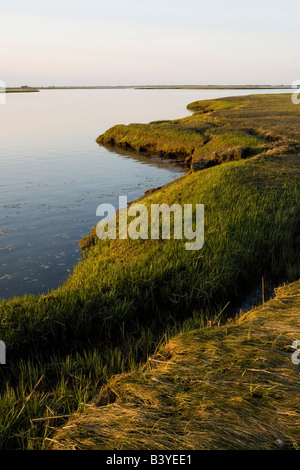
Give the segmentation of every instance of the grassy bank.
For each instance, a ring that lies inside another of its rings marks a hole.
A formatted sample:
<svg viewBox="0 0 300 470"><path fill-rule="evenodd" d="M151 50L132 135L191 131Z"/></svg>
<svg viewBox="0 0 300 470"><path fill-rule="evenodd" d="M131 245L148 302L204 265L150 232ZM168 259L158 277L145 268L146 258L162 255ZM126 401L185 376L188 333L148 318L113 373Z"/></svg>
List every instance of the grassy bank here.
<svg viewBox="0 0 300 470"><path fill-rule="evenodd" d="M287 144L278 152L263 148L260 154L186 175L142 200L147 205L155 203L205 204L205 247L199 252L185 251L184 240L125 240L99 241L92 233L84 242L86 250L82 260L64 285L48 294L3 300L0 305L1 337L7 344L8 367L1 369L0 426L0 445L4 448L43 448L53 433L53 428L64 421L68 415L84 406L112 374L128 370L135 370L154 349L162 336L189 319L190 327L204 326L209 318L214 318L230 302L223 315L229 315L231 306L265 279L267 287L280 280L293 280L299 277L300 164L297 152ZM221 114L229 112L222 99L221 105L215 104Z"/></svg>
<svg viewBox="0 0 300 470"><path fill-rule="evenodd" d="M162 347L137 372L114 376L89 405L84 413L75 415L54 437L51 447L56 449L113 450L221 450L228 449L243 450L300 449L300 439L299 366L292 364L292 343L299 337L300 325L300 281L277 290L276 298L223 326L210 326L175 336Z"/></svg>
<svg viewBox="0 0 300 470"><path fill-rule="evenodd" d="M168 121L158 121L147 124L116 125L97 138L97 142L103 145L119 147L157 155L167 158L175 158L179 161L195 169L202 169L228 161L243 159L261 152L279 153L283 151L293 151L296 145L299 152L300 130L300 107L292 104L290 95L254 95L250 96L226 98L215 100L209 100L191 103L187 108L195 113L183 119Z"/></svg>

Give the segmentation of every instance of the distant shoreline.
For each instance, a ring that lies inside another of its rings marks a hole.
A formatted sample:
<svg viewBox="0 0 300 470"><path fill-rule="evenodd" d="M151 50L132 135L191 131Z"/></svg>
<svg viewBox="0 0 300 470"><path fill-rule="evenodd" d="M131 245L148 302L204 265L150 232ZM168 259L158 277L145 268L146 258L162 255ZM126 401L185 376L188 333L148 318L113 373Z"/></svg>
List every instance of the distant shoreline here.
<svg viewBox="0 0 300 470"><path fill-rule="evenodd" d="M28 87L22 87L18 88L6 88L4 92L3 90L2 92L9 93L22 93L35 92L39 92L40 90L36 88Z"/></svg>
<svg viewBox="0 0 300 470"><path fill-rule="evenodd" d="M121 86L60 86L38 87L10 87L6 88L5 93L11 93L38 92L42 90L90 90L123 89L148 90L173 90L178 89L185 90L258 90L269 90L278 89L287 90L292 89L291 85L152 85L138 86L134 85L130 86L125 86L119 85Z"/></svg>
<svg viewBox="0 0 300 470"><path fill-rule="evenodd" d="M226 86L222 85L207 85L203 86L199 85L200 86L184 85L179 85L177 86L151 86L135 87L135 89L159 89L163 90L168 89L180 89L199 90L197 89L204 90L232 90L230 89L238 90L242 90L246 89L252 90L259 89L263 90L276 89L292 89L290 85L277 85L279 86L271 85L230 85Z"/></svg>

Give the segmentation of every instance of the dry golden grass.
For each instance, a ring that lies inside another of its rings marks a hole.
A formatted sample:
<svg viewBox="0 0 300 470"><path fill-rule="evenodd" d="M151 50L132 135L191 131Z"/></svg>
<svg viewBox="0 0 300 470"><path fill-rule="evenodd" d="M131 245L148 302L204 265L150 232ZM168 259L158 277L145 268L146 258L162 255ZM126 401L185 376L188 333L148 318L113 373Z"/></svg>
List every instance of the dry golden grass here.
<svg viewBox="0 0 300 470"><path fill-rule="evenodd" d="M50 444L51 449L166 450L225 449L257 449L300 448L300 388L299 377L300 367L291 362L292 343L300 337L300 280L292 284L277 289L275 298L261 306L221 326L209 326L203 329L177 335L158 350L155 356L149 358L144 367L133 373L118 375L112 378L93 401L88 405L83 413L74 415L64 427L57 432Z"/></svg>

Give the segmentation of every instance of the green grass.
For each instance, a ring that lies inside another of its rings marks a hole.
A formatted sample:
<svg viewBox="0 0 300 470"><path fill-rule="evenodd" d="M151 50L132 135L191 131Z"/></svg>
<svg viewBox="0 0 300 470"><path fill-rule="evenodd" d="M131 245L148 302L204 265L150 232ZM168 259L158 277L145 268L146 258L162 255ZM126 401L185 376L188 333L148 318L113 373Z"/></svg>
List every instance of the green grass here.
<svg viewBox="0 0 300 470"><path fill-rule="evenodd" d="M123 240L99 241L92 232L85 241L85 255L63 286L46 294L3 300L0 305L0 338L6 342L9 365L0 369L1 385L0 410L7 410L0 414L0 447L5 448L44 448L53 433L53 428L64 421L63 417L79 409L93 396L112 374L135 369L153 351L164 334L181 328L186 319L190 326L199 327L218 314L228 302L234 303L259 284L263 275L271 283L280 280L293 280L300 276L299 241L300 197L299 159L297 154L275 155L264 153L252 158L229 163L186 175L143 199L144 204L158 203L205 204L205 247L199 252L185 251L184 241L164 240ZM228 140L238 138L227 133Z"/></svg>
<svg viewBox="0 0 300 470"><path fill-rule="evenodd" d="M97 142L105 146L113 146L158 155L168 158L175 158L181 162L185 162L188 166L202 159L211 166L214 152L236 147L245 146L257 148L257 153L264 150L264 146L269 144L270 149L275 148L280 141L290 139L300 141L300 107L293 105L289 94L275 95L258 95L192 102L187 108L195 113L183 119L168 121L160 121L144 124L117 125L98 137Z"/></svg>

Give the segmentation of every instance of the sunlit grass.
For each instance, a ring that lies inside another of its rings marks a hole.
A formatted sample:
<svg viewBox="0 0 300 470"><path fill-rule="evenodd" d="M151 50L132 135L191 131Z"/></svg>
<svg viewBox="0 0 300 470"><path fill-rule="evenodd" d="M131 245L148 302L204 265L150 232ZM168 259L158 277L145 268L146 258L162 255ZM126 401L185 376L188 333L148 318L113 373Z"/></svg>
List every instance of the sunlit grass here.
<svg viewBox="0 0 300 470"><path fill-rule="evenodd" d="M154 351L161 338L176 331L204 326L230 302L230 306L259 284L263 275L271 283L283 280L293 280L299 277L299 220L300 216L299 165L298 155L262 155L251 159L232 162L181 177L169 185L143 199L144 204L158 203L205 204L205 247L200 252L187 252L183 240L147 240L143 241L125 240L99 241L93 232L85 241L86 252L72 274L62 287L40 296L26 296L2 301L0 305L1 339L6 342L8 365L0 370L1 384L0 411L0 444L2 448L43 448L54 427L64 421L66 416L82 407L113 374L136 369L147 356ZM214 137L217 149L225 141L230 144L252 145L264 138L238 130L231 134L219 129ZM166 131L171 140L176 137L185 150L194 138L191 129L176 131L176 124ZM203 136L195 137L202 142Z"/></svg>
<svg viewBox="0 0 300 470"><path fill-rule="evenodd" d="M291 338L296 338L299 331L300 281L277 289L275 298L255 309L222 325L211 324L204 328L187 332L181 332L162 344L139 370L113 377L89 405L85 412L74 414L64 427L55 434L49 444L53 449L108 450L185 450L260 450L299 449L300 441L299 391L298 368L291 361Z"/></svg>
<svg viewBox="0 0 300 470"><path fill-rule="evenodd" d="M106 146L114 146L132 150L155 154L168 158L174 158L189 165L200 159L210 160L213 152L220 151L238 146L248 146L263 150L264 145L273 141L275 147L277 141L284 139L293 139L300 140L300 107L293 105L289 94L257 95L239 97L226 98L215 100L197 101L188 105L188 109L195 111L193 115L184 118L171 121L158 121L147 124L116 125L97 138L97 142Z"/></svg>

